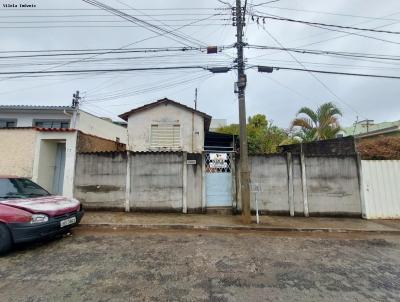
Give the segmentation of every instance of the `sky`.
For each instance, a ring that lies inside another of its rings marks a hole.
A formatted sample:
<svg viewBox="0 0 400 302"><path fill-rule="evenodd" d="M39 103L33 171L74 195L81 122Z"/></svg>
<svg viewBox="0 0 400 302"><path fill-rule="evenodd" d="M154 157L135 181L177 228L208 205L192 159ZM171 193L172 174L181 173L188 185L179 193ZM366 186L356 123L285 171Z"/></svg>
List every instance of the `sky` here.
<svg viewBox="0 0 400 302"><path fill-rule="evenodd" d="M234 1L205 0L201 1L183 0L160 1L102 0L101 2L154 25L162 27L169 33L162 36L136 24L79 0L33 0L20 2L0 0L0 72L165 67L197 65L205 67L232 66L236 51L231 48L236 38L229 7ZM400 80L330 75L276 69L273 73L260 73L253 67L257 65L317 69L342 72L376 74L400 76L400 67L396 61L347 58L334 56L314 55L267 49L245 49L248 81L246 92L247 115L264 114L276 125L287 129L299 109L304 106L315 108L323 102L333 102L343 111L342 126L351 126L356 120L371 119L376 122L400 120ZM82 97L82 109L97 115L117 119L118 115L138 106L166 97L194 107L195 89L198 89L197 109L234 124L238 121L238 106L234 86L237 76L234 70L224 74L213 74L206 70L170 70L78 74L42 76L38 77L0 75L0 104L49 105L70 105L73 93L78 89ZM270 15L314 22L400 32L400 2L396 0L334 0L330 1L312 0L282 0L265 4L266 0L248 0L248 7L255 20L248 15L245 30L245 42L249 44L285 48L303 48L316 50L350 52L397 56L400 49L400 35L343 29L339 32L297 23L261 18L257 21L257 16ZM141 52L127 53L86 54L78 56L9 58L9 56L33 55L21 51L111 49L130 49L199 47L203 48L210 45L223 46L218 54L208 54L203 50L145 53ZM6 8L2 4L21 4L34 4L34 8ZM179 34L179 39L173 33Z"/></svg>

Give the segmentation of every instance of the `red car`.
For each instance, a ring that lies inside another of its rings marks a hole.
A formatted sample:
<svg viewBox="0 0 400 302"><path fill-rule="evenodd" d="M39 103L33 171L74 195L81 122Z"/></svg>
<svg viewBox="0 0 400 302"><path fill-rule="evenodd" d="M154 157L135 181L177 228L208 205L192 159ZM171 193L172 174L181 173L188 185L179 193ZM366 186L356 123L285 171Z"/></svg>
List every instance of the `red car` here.
<svg viewBox="0 0 400 302"><path fill-rule="evenodd" d="M38 185L28 179L24 178L4 176L0 176L0 254L8 251L14 243L19 243L37 240L38 239L68 232L68 230L79 223L84 213L80 202L75 199L58 196L54 196Z"/></svg>

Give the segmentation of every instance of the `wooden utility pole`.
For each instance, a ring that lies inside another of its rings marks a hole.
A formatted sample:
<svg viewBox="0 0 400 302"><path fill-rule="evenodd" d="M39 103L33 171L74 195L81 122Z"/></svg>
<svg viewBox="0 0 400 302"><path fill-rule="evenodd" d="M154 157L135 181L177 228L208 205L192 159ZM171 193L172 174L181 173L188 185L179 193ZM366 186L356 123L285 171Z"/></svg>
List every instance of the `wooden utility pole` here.
<svg viewBox="0 0 400 302"><path fill-rule="evenodd" d="M240 135L240 177L241 191L242 217L243 223L250 224L251 222L250 193L250 176L248 154L247 123L245 99L245 90L247 82L247 78L245 72L245 66L243 48L244 45L243 40L243 29L245 20L244 18L245 12L242 8L241 4L241 0L236 0L236 8L235 10L237 34L237 41L236 45L237 51L237 60L238 78L237 87L238 93L239 113Z"/></svg>

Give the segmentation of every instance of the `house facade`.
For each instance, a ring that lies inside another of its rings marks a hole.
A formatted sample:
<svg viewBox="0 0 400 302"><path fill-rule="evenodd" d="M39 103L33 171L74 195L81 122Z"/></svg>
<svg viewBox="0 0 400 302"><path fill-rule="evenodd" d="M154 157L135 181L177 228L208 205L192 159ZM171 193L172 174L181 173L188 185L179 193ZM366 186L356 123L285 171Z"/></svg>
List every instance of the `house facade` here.
<svg viewBox="0 0 400 302"><path fill-rule="evenodd" d="M120 118L128 122L128 149L135 152L156 151L179 151L191 153L202 153L204 149L205 136L209 129L211 120L211 116L199 111L169 99L165 98L130 111L120 115Z"/></svg>
<svg viewBox="0 0 400 302"><path fill-rule="evenodd" d="M127 129L114 123L108 119L102 118L91 114L80 109L76 109L69 106L36 106L14 105L0 105L0 128L27 128L34 127L39 128L62 129L74 129L79 130L85 133L126 144L127 140Z"/></svg>
<svg viewBox="0 0 400 302"><path fill-rule="evenodd" d="M0 106L0 174L7 175L13 175L30 178L41 185L50 192L54 194L72 197L74 184L76 154L81 150L108 151L122 150L127 139L127 129L102 118L92 115L84 111L75 109L71 107L45 106Z"/></svg>

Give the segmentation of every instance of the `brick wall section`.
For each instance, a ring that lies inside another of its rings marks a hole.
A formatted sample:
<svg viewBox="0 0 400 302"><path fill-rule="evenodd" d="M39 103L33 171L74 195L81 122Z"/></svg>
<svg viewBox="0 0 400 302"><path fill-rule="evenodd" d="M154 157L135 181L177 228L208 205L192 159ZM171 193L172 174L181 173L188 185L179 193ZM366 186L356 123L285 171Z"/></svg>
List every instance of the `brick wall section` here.
<svg viewBox="0 0 400 302"><path fill-rule="evenodd" d="M78 153L95 152L104 152L125 151L126 149L126 144L118 143L114 141L105 139L95 136L79 132L78 134L77 151Z"/></svg>

